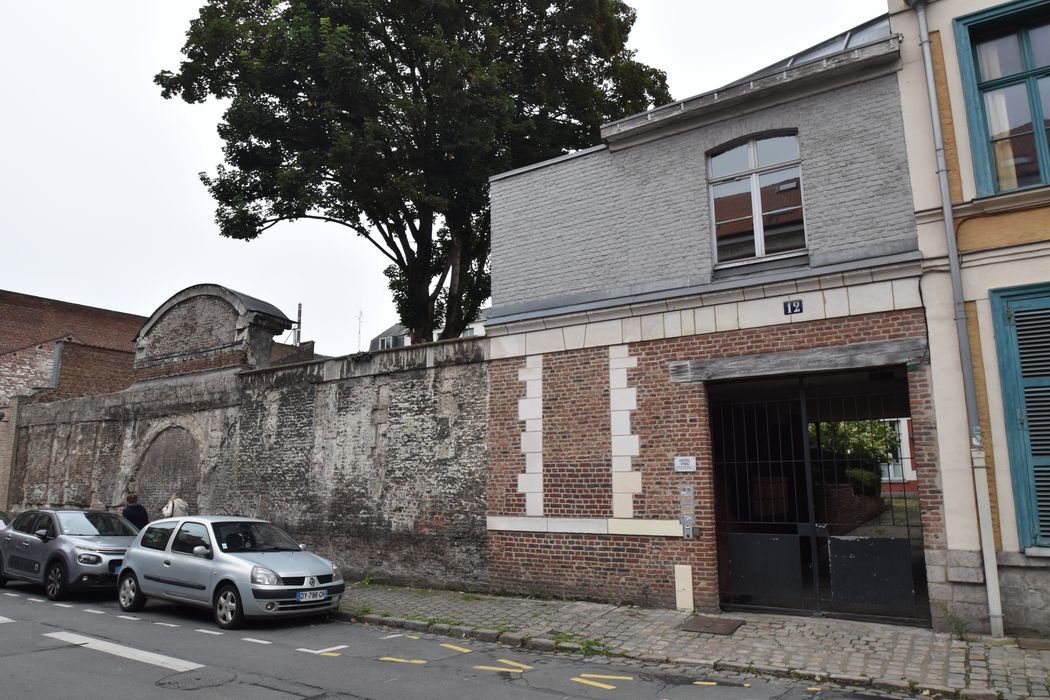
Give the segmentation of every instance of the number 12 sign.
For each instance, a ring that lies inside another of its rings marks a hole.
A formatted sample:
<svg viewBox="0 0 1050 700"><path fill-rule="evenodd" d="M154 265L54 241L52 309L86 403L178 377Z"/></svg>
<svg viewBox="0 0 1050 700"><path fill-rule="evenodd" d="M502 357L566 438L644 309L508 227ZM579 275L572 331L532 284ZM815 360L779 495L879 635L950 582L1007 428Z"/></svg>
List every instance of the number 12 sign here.
<svg viewBox="0 0 1050 700"><path fill-rule="evenodd" d="M790 315L799 314L803 312L803 304L802 300L791 300L783 302L784 315Z"/></svg>

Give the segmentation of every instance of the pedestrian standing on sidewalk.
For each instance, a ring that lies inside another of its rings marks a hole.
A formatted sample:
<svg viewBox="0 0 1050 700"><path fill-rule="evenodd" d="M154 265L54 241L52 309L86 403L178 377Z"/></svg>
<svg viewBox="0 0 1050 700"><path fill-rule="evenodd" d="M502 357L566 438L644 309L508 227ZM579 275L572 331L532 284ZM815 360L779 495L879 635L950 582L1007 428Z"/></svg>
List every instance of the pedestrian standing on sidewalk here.
<svg viewBox="0 0 1050 700"><path fill-rule="evenodd" d="M169 500L162 510L163 517L179 517L188 515L188 504L174 492Z"/></svg>
<svg viewBox="0 0 1050 700"><path fill-rule="evenodd" d="M138 501L136 494L128 494L126 499L127 503L126 507L122 510L122 516L138 528L141 529L147 525L149 521L149 517L146 510Z"/></svg>

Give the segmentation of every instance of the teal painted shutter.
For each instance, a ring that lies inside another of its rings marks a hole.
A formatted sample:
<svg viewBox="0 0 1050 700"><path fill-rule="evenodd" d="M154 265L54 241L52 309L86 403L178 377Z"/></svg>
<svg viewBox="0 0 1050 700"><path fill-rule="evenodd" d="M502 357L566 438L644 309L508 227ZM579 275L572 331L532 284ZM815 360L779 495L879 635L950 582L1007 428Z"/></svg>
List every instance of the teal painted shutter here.
<svg viewBox="0 0 1050 700"><path fill-rule="evenodd" d="M1010 435L1014 488L1022 521L1022 537L1032 544L1045 547L1050 546L1050 297L1043 296L1004 299L1007 342L1008 353L1003 357L1006 420Z"/></svg>
<svg viewBox="0 0 1050 700"><path fill-rule="evenodd" d="M1007 311L1012 317L1016 341L1021 405L1019 409L1018 422L1020 443L1026 453L1031 475L1031 489L1030 500L1032 520L1032 534L1039 545L1050 545L1050 298L1014 300Z"/></svg>

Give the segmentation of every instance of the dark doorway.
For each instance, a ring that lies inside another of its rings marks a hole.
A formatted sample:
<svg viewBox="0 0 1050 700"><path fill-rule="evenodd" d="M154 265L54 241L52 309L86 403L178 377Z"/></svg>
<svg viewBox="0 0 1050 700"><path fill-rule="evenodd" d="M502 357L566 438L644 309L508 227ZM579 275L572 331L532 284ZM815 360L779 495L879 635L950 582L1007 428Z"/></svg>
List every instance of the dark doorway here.
<svg viewBox="0 0 1050 700"><path fill-rule="evenodd" d="M709 384L721 601L724 607L790 611L914 622L930 620L917 486L912 455L906 369L900 368Z"/></svg>

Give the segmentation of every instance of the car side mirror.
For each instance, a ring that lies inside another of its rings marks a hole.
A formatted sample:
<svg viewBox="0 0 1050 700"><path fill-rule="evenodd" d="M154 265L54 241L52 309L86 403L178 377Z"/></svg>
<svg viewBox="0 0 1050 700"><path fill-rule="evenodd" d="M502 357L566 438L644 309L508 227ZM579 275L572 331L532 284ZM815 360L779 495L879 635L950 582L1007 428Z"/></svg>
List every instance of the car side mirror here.
<svg viewBox="0 0 1050 700"><path fill-rule="evenodd" d="M192 550L192 554L195 556L205 558L211 558L211 549L203 545L196 545Z"/></svg>
<svg viewBox="0 0 1050 700"><path fill-rule="evenodd" d="M308 548L306 544L304 543L300 543L299 546L300 550L305 551L307 551Z"/></svg>
<svg viewBox="0 0 1050 700"><path fill-rule="evenodd" d="M47 533L47 529L40 529L35 532L35 534L37 537L46 542L49 539Z"/></svg>

